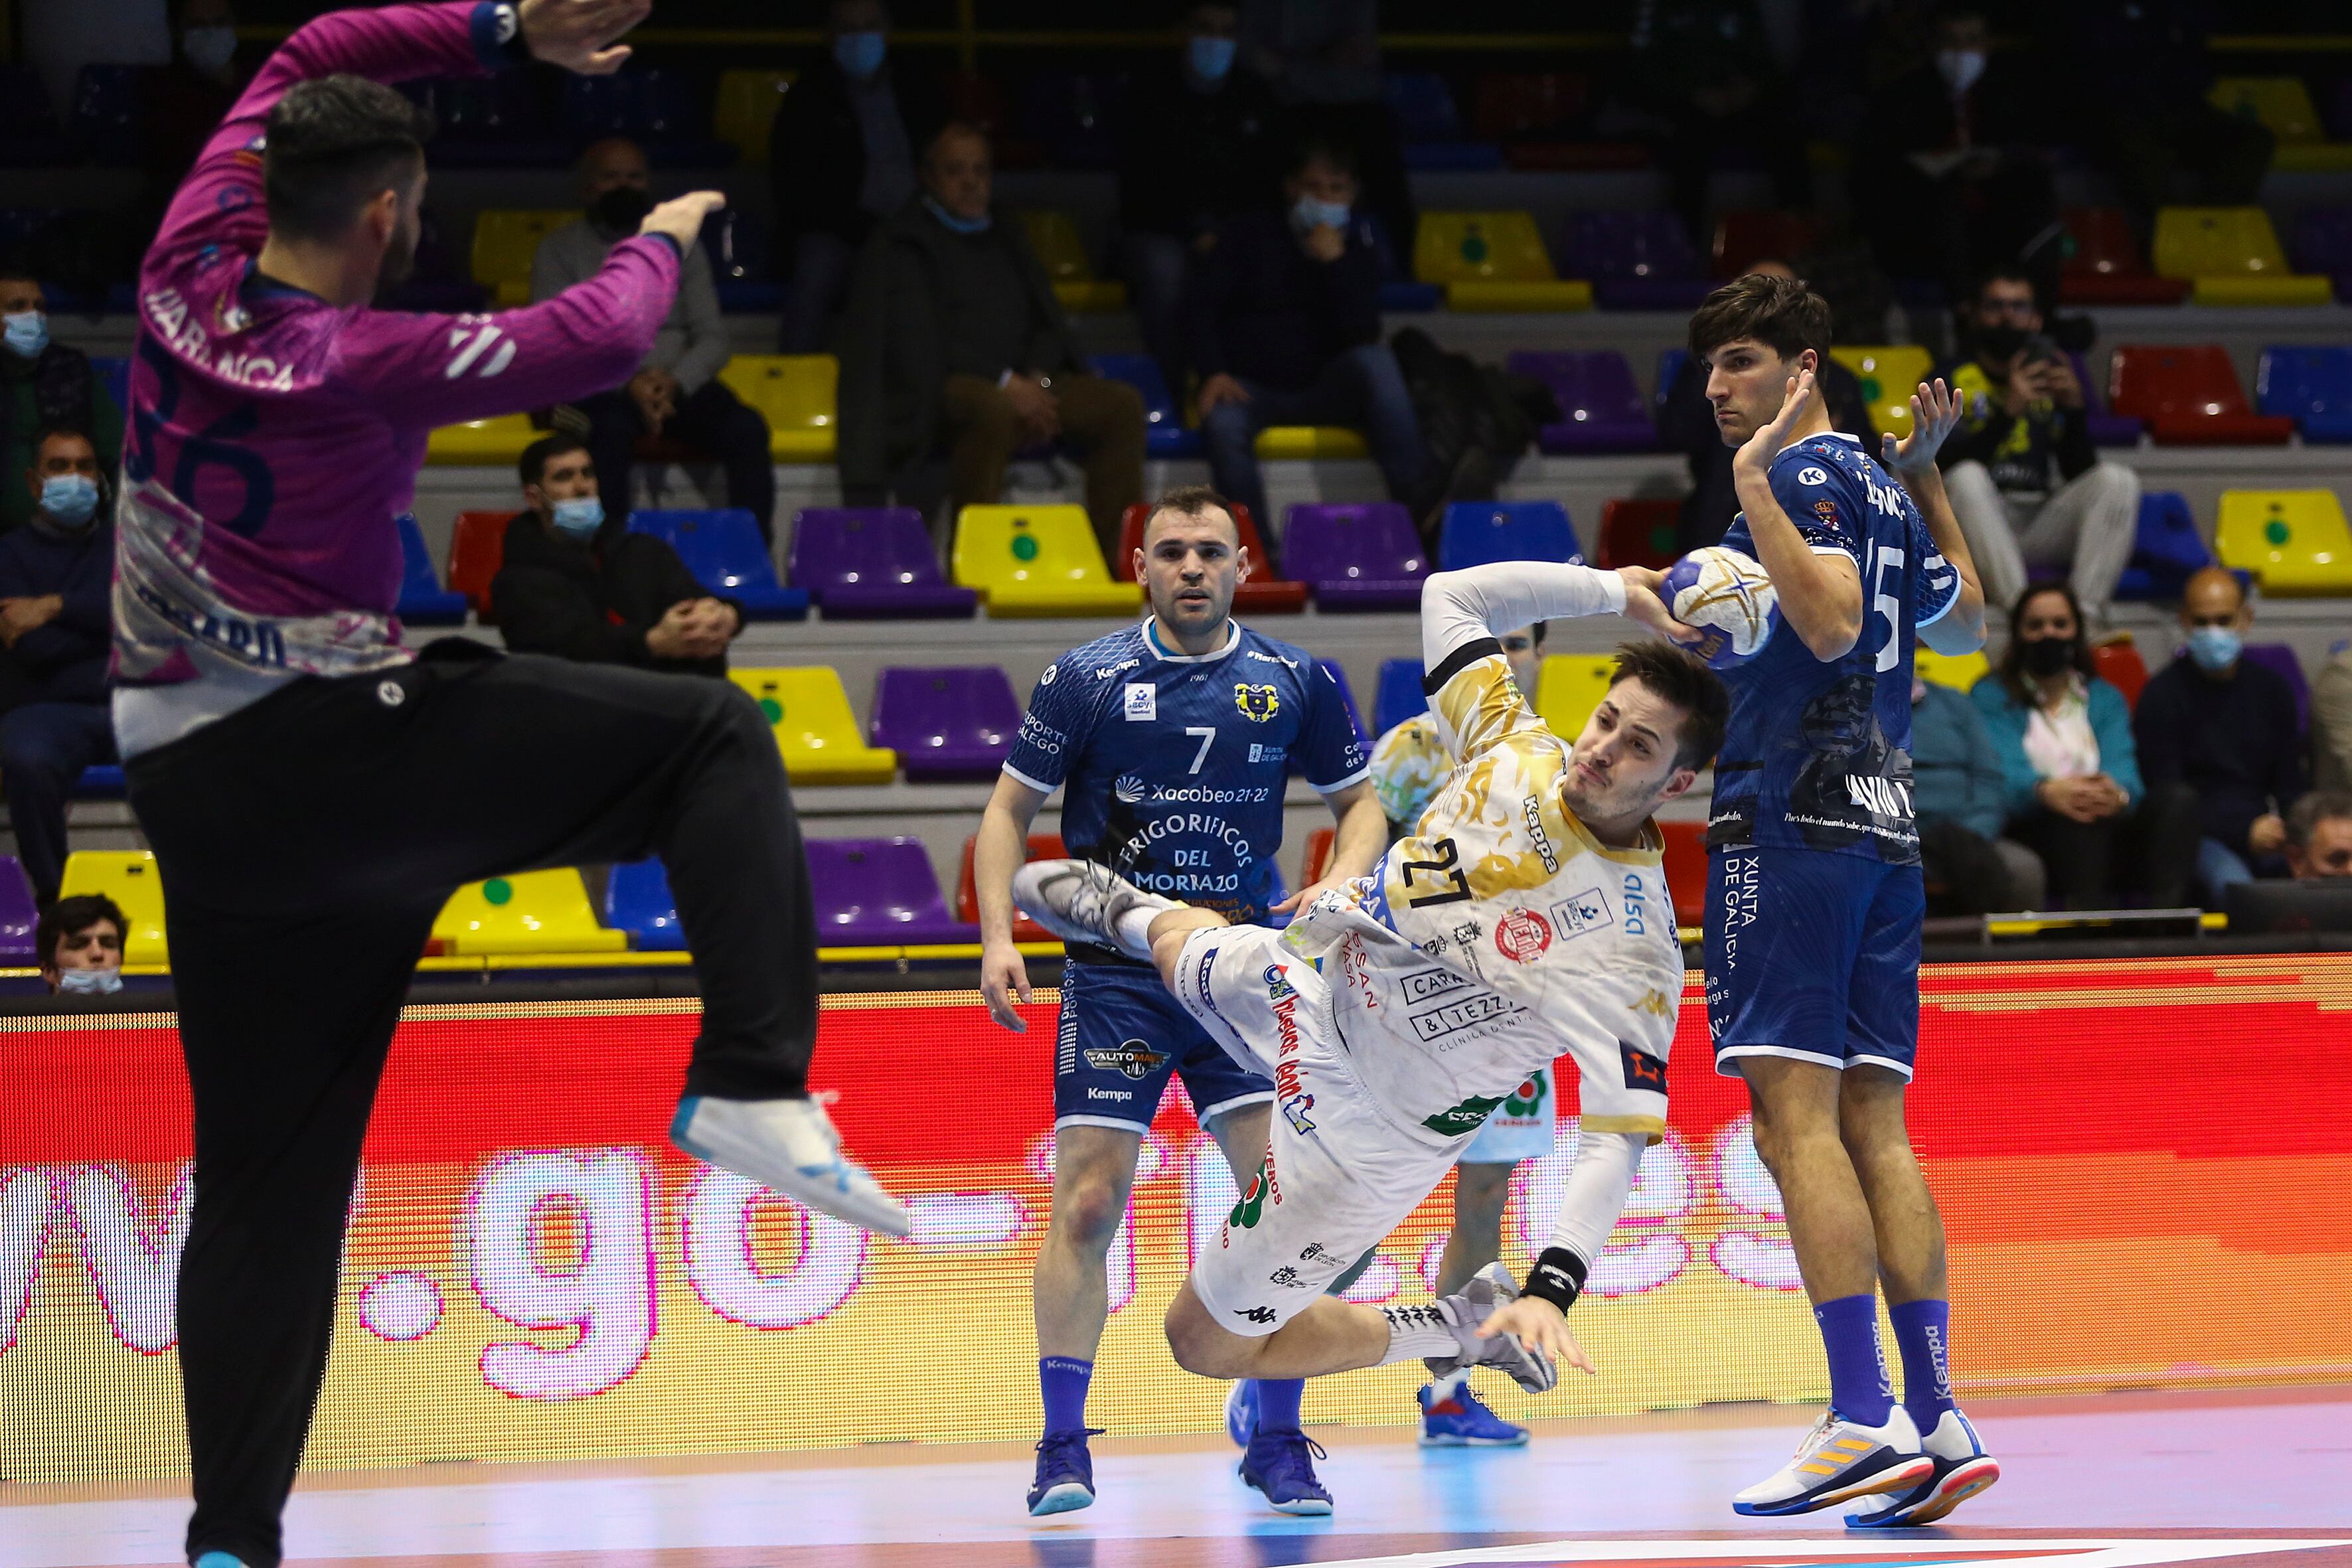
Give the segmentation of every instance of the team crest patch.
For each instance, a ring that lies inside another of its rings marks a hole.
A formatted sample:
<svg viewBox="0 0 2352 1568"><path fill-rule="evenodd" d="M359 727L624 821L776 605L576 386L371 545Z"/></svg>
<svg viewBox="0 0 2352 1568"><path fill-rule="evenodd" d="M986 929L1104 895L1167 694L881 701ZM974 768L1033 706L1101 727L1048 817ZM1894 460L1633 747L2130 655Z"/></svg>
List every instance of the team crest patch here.
<svg viewBox="0 0 2352 1568"><path fill-rule="evenodd" d="M1837 509L1834 502L1826 499L1815 500L1811 505L1811 509L1820 519L1826 522L1834 522L1837 518Z"/></svg>
<svg viewBox="0 0 2352 1568"><path fill-rule="evenodd" d="M1532 910L1518 908L1506 914L1495 929L1495 943L1499 952L1516 963L1524 964L1535 962L1547 951L1553 939L1551 925L1543 916Z"/></svg>
<svg viewBox="0 0 2352 1568"><path fill-rule="evenodd" d="M1167 1053L1153 1050L1140 1039L1129 1039L1114 1048L1090 1048L1082 1052L1088 1065L1094 1070L1115 1072L1133 1081L1144 1079L1169 1059Z"/></svg>
<svg viewBox="0 0 2352 1568"><path fill-rule="evenodd" d="M1666 1091L1666 1068L1664 1063L1637 1048L1630 1043L1620 1041L1620 1047L1625 1087L1629 1089L1649 1090L1663 1093Z"/></svg>
<svg viewBox="0 0 2352 1568"><path fill-rule="evenodd" d="M1280 709L1277 689L1272 684L1236 683L1234 689L1237 708L1245 718L1256 722L1267 722L1275 718Z"/></svg>

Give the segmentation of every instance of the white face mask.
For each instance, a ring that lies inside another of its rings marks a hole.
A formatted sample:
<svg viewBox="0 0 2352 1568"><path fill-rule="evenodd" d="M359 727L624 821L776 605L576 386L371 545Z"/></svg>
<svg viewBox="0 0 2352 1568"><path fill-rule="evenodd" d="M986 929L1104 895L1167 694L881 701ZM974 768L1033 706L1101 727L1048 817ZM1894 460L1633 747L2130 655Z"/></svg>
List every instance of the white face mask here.
<svg viewBox="0 0 2352 1568"><path fill-rule="evenodd" d="M122 988L122 976L119 968L81 968L58 971L58 992L65 994L109 994L120 993Z"/></svg>
<svg viewBox="0 0 2352 1568"><path fill-rule="evenodd" d="M1939 50L1936 57L1937 69L1953 94L1967 92L1983 74L1987 61L1986 54L1980 49L1961 50Z"/></svg>

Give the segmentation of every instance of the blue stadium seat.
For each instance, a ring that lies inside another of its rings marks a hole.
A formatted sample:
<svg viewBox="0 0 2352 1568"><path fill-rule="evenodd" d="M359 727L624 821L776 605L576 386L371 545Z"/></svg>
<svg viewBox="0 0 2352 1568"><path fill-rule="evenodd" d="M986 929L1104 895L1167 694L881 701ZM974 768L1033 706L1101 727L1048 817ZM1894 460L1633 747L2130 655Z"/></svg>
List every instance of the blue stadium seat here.
<svg viewBox="0 0 2352 1568"><path fill-rule="evenodd" d="M710 262L721 310L730 312L773 311L780 306L782 292L772 271L771 236L767 224L732 205L710 214L700 231L703 248Z"/></svg>
<svg viewBox="0 0 2352 1568"><path fill-rule="evenodd" d="M1559 502L1545 500L1508 501L1462 501L1449 505L1442 521L1439 551L1439 569L1450 571L1500 561L1540 561L1584 563L1568 512Z"/></svg>
<svg viewBox="0 0 2352 1568"><path fill-rule="evenodd" d="M126 779L123 768L118 764L99 764L85 768L77 784L75 793L78 797L119 797L126 792Z"/></svg>
<svg viewBox="0 0 2352 1568"><path fill-rule="evenodd" d="M699 583L712 594L737 601L752 620L799 620L806 617L810 595L803 590L780 584L766 545L751 513L739 508L711 510L636 510L630 515L628 531L655 536L670 544Z"/></svg>
<svg viewBox="0 0 2352 1568"><path fill-rule="evenodd" d="M1185 429L1181 416L1156 359L1147 353L1109 353L1092 356L1093 368L1097 375L1133 385L1144 400L1147 421L1147 456L1162 458L1200 457L1202 447L1199 431Z"/></svg>
<svg viewBox="0 0 2352 1568"><path fill-rule="evenodd" d="M401 537L404 560L403 579L394 612L403 622L413 625L463 625L467 612L467 602L464 594L445 589L436 574L425 539L414 514L404 512L395 520Z"/></svg>
<svg viewBox="0 0 2352 1568"><path fill-rule="evenodd" d="M662 861L656 857L640 861L618 863L612 867L606 885L603 914L604 925L628 933L636 951L683 951L687 944Z"/></svg>
<svg viewBox="0 0 2352 1568"><path fill-rule="evenodd" d="M2198 529L2186 497L2177 492L2151 492L2141 495L2134 552L2117 584L2116 597L2119 602L2177 598L2191 574L2212 563L2212 556Z"/></svg>
<svg viewBox="0 0 2352 1568"><path fill-rule="evenodd" d="M2263 350L2256 376L2258 411L2264 415L2294 417L2305 444L2352 445L2352 348L2334 346L2273 345Z"/></svg>
<svg viewBox="0 0 2352 1568"><path fill-rule="evenodd" d="M1660 351L1652 400L1653 409L1662 411L1675 383L1689 357L1687 349L1677 347Z"/></svg>
<svg viewBox="0 0 2352 1568"><path fill-rule="evenodd" d="M1427 710L1427 700L1423 689L1424 667L1421 659L1386 659L1380 668L1375 706L1375 722L1379 734L1384 734L1403 721Z"/></svg>

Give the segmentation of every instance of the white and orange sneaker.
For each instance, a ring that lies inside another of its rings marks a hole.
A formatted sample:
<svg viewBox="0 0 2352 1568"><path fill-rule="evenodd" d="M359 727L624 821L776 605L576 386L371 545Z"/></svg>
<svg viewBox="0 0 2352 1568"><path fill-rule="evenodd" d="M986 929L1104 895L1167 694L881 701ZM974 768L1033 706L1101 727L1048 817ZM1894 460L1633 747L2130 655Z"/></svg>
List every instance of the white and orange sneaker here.
<svg viewBox="0 0 2352 1568"><path fill-rule="evenodd" d="M1940 1520L1964 1501L1991 1487L2001 1476L1999 1462L1987 1453L1979 1435L1962 1413L1956 1408L1944 1412L1934 1429L1924 1436L1921 1448L1935 1464L1927 1480L1906 1491L1864 1497L1844 1515L1849 1527L1868 1529L1923 1525Z"/></svg>
<svg viewBox="0 0 2352 1568"><path fill-rule="evenodd" d="M1790 1461L1774 1475L1736 1495L1734 1511L1752 1517L1799 1514L1882 1493L1908 1492L1932 1475L1935 1462L1923 1451L1916 1427L1900 1403L1895 1405L1885 1426L1869 1426L1843 1418L1832 1409L1808 1433Z"/></svg>

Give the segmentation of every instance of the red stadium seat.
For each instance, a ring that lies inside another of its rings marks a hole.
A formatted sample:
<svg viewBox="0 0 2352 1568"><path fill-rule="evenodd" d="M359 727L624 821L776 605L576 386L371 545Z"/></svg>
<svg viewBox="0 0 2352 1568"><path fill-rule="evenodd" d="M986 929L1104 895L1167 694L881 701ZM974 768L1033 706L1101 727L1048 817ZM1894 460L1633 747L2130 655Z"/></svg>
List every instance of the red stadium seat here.
<svg viewBox="0 0 2352 1568"><path fill-rule="evenodd" d="M2129 708L2136 709L2137 701L2149 677L2143 659L2131 641L2126 639L2095 646L2092 650L2095 670L2099 677L2118 689Z"/></svg>
<svg viewBox="0 0 2352 1568"><path fill-rule="evenodd" d="M2125 345L2116 349L2111 370L2109 401L2114 413L2142 419L2158 445L2279 445L2286 443L2294 430L2290 417L2255 415L2225 349L2218 344L2191 345Z"/></svg>
<svg viewBox="0 0 2352 1568"><path fill-rule="evenodd" d="M1810 222L1798 215L1776 210L1729 212L1719 219L1713 240L1714 276L1720 280L1743 276L1759 260L1778 259L1791 263L1813 244L1814 233Z"/></svg>
<svg viewBox="0 0 2352 1568"><path fill-rule="evenodd" d="M2063 223L2074 246L2061 269L2061 299L2067 304L2139 305L2176 305L2186 298L2192 285L2185 280L2156 277L2149 271L2125 211L2111 207L2076 207L2064 210Z"/></svg>
<svg viewBox="0 0 2352 1568"><path fill-rule="evenodd" d="M980 918L974 874L975 838L967 837L962 847L955 908L956 920L976 925ZM1063 839L1057 835L1032 834L1027 838L1027 859L1063 858L1066 852ZM1051 933L1016 911L1012 935L1016 942L1048 942L1055 940Z"/></svg>
<svg viewBox="0 0 2352 1568"><path fill-rule="evenodd" d="M1604 570L1633 564L1664 571L1677 559L1681 501L1674 500L1620 499L1609 500L1603 508L1595 564Z"/></svg>
<svg viewBox="0 0 2352 1568"><path fill-rule="evenodd" d="M1664 837L1664 872L1678 926L1696 926L1703 922L1708 870L1705 820L1667 820L1658 824Z"/></svg>
<svg viewBox="0 0 2352 1568"><path fill-rule="evenodd" d="M445 579L450 590L465 595L477 617L485 625L494 624L490 605L490 584L502 564L504 532L516 513L505 511L465 511L457 517Z"/></svg>
<svg viewBox="0 0 2352 1568"><path fill-rule="evenodd" d="M1336 842L1336 829L1327 826L1314 830L1306 844L1302 864L1302 887L1310 886L1321 879L1332 859Z"/></svg>
<svg viewBox="0 0 2352 1568"><path fill-rule="evenodd" d="M1236 503L1234 509L1243 547L1252 554L1254 576L1237 586L1233 608L1240 614L1302 613L1308 591L1306 584L1280 579L1272 552L1265 547L1246 505ZM1141 545L1144 524L1151 510L1148 501L1131 504L1123 514L1121 540L1111 567L1118 581L1134 581L1132 563L1134 553Z"/></svg>

